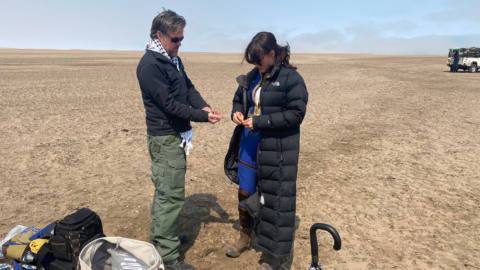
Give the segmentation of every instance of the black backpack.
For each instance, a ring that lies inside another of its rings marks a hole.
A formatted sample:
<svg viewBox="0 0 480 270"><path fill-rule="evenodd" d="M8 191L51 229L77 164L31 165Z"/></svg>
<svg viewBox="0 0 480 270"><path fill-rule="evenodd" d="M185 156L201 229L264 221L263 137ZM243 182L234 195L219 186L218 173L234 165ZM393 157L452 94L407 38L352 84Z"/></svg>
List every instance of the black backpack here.
<svg viewBox="0 0 480 270"><path fill-rule="evenodd" d="M102 223L98 215L88 208L83 208L67 216L63 219L57 222L55 226L54 232L49 242L49 247L55 261L50 264L51 268L61 268L59 267L55 267L59 262L66 263L72 263L68 265L75 267L77 263L79 254L81 250L86 244L95 239L102 237L104 237ZM60 267L64 269L69 267Z"/></svg>

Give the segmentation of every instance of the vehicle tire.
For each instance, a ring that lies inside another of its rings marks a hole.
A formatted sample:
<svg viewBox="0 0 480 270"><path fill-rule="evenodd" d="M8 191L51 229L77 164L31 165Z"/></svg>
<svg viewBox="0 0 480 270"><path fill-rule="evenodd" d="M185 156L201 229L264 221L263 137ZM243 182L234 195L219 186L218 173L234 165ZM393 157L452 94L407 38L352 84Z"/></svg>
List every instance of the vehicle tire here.
<svg viewBox="0 0 480 270"><path fill-rule="evenodd" d="M477 71L477 64L472 64L469 69L470 72L473 73Z"/></svg>

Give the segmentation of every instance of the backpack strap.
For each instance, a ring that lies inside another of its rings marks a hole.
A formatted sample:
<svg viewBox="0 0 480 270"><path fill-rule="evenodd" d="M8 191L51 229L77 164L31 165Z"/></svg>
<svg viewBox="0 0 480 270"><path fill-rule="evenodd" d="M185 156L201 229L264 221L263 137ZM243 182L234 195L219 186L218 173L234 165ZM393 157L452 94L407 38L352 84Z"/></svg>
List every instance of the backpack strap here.
<svg viewBox="0 0 480 270"><path fill-rule="evenodd" d="M48 266L54 258L51 250L50 245L49 243L45 243L40 249L37 254L37 268L40 269L44 268L48 268Z"/></svg>
<svg viewBox="0 0 480 270"><path fill-rule="evenodd" d="M72 261L75 268L77 265L79 255L80 251L80 232L78 231L73 231L67 233L66 237L70 242L72 253L73 260Z"/></svg>

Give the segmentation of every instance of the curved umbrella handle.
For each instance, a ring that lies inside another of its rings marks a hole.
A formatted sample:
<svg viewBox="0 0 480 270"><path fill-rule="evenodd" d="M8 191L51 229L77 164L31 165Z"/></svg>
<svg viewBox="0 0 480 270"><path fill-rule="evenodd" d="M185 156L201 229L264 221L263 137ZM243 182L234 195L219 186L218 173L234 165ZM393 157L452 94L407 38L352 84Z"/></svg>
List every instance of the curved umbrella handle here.
<svg viewBox="0 0 480 270"><path fill-rule="evenodd" d="M318 244L316 232L318 229L326 231L330 233L334 240L334 244L333 247L336 251L341 249L341 239L339 234L336 229L332 226L328 224L320 223L316 223L311 226L310 231L311 252L312 256L312 266L318 266Z"/></svg>

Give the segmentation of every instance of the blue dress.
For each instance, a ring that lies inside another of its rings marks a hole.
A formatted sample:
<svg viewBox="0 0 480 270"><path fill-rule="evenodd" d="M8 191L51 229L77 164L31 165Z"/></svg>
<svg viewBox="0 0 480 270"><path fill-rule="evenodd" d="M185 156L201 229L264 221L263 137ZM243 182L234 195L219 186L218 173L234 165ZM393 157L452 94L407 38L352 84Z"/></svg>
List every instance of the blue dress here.
<svg viewBox="0 0 480 270"><path fill-rule="evenodd" d="M238 169L238 173L239 185L240 189L250 194L254 194L256 190L257 180L257 151L261 136L260 132L251 130L247 128L244 128L241 136L240 143L239 158ZM254 109L253 96L253 90L260 80L260 74L257 75L250 85L247 94L248 98L248 102L249 114L252 114Z"/></svg>

